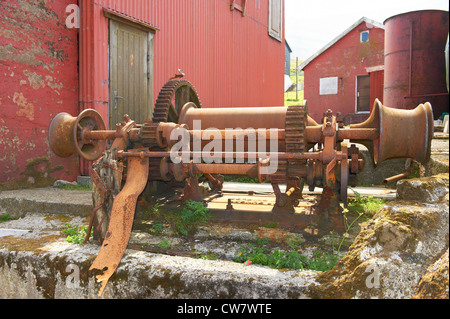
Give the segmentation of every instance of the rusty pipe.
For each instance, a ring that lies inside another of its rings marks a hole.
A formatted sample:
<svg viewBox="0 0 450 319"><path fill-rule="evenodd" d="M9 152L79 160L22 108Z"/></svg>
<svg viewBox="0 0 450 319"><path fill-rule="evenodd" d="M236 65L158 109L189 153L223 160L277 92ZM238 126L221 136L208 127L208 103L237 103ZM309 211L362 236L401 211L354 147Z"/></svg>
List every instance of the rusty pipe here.
<svg viewBox="0 0 450 319"><path fill-rule="evenodd" d="M290 159L305 160L309 159L314 160L321 160L323 152L322 151L318 152L298 153L287 153L283 152L271 153L247 152L218 152L213 155L231 158L239 158L243 159L254 158L267 158ZM158 152L148 151L146 149L142 149L135 152L131 152L119 151L117 153L118 158L121 159L132 157L151 158L167 157L169 158L172 156L178 157L182 157L182 152L179 153L166 151L162 152ZM189 158L205 156L205 152L189 152ZM336 156L339 160L343 156L340 152L336 152Z"/></svg>
<svg viewBox="0 0 450 319"><path fill-rule="evenodd" d="M349 139L353 141L360 140L374 140L378 138L379 138L379 131L375 128L352 128L348 129L340 129L337 133L337 140L339 141L347 139Z"/></svg>
<svg viewBox="0 0 450 319"><path fill-rule="evenodd" d="M400 174L387 178L383 180L383 184L387 185L398 181L402 179L404 179L411 175L412 171L413 171L414 163L413 159L409 158L407 160L407 166L404 172Z"/></svg>
<svg viewBox="0 0 450 319"><path fill-rule="evenodd" d="M223 140L228 139L233 139L235 140L240 139L244 139L249 133L244 130L238 129L231 130L218 130L220 133ZM210 140L212 135L207 134L208 131L204 130L189 130L189 134L194 138L205 140ZM257 129L255 132L258 138L259 138L261 134L265 135L264 139L268 140L272 139L270 130L266 130L266 132L259 132ZM276 129L277 135L275 138L279 140L285 140L285 129Z"/></svg>
<svg viewBox="0 0 450 319"><path fill-rule="evenodd" d="M387 185L398 181L406 178L412 173L410 172L406 172L406 171L402 173L385 179L383 180L383 184Z"/></svg>
<svg viewBox="0 0 450 319"><path fill-rule="evenodd" d="M85 130L87 131L83 132L83 136L84 140L113 140L117 138L122 138L127 133L119 130L120 131L106 130ZM138 128L132 128L128 133L128 134L129 140L135 142L140 140L140 129Z"/></svg>
<svg viewBox="0 0 450 319"><path fill-rule="evenodd" d="M203 173L201 174L213 174L234 175L245 175L253 177L258 175L258 164L191 164L195 174Z"/></svg>

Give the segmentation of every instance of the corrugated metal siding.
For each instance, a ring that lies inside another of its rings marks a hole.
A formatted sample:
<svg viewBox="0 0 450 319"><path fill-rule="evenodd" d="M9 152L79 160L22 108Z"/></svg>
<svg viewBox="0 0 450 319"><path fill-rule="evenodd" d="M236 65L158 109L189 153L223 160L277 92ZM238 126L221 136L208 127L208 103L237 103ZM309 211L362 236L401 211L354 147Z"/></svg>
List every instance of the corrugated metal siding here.
<svg viewBox="0 0 450 319"><path fill-rule="evenodd" d="M103 12L105 8L114 10L133 19L137 19L160 28L154 36L154 103L162 86L180 69L186 74L185 78L195 86L204 107L276 106L284 104L284 35L282 43L268 36L268 0L247 0L245 17L238 10L230 11L230 0L79 0L81 11L80 54L80 109L91 108L98 110L108 126L109 88L109 60L108 41L109 23ZM82 160L81 169L82 175L88 175L90 165Z"/></svg>
<svg viewBox="0 0 450 319"><path fill-rule="evenodd" d="M83 80L88 82L82 96L84 100L95 100L97 107L103 108L101 101L107 101L108 93L103 81L107 79L108 60L107 55L108 29L107 19L102 15L102 7L113 9L131 17L142 20L159 28L154 39L155 100L163 84L181 68L186 74L186 78L194 84L205 107L245 106L270 106L283 104L284 42L279 42L269 37L267 28L268 20L268 0L247 0L246 14L243 18L240 11L230 11L230 0L156 0L152 1L136 0L119 1L109 0L99 0L93 1L79 0L87 4L90 12L82 11L92 29L83 29L88 38L83 44L89 46L84 49L85 56L93 60L87 63L89 72L84 72ZM92 74L93 66L95 75Z"/></svg>
<svg viewBox="0 0 450 319"><path fill-rule="evenodd" d="M375 100L376 99L381 100L379 101L383 103L384 78L384 70L380 70L380 71L371 72L370 75L370 81L371 85L370 92L371 110L371 112L373 108L373 104Z"/></svg>

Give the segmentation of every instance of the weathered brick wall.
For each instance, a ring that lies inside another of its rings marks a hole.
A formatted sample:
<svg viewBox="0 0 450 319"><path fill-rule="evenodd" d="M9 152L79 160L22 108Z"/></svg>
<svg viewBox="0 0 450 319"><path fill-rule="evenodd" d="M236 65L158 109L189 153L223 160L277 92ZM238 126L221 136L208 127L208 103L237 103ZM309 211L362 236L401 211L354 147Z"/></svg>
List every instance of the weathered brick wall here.
<svg viewBox="0 0 450 319"><path fill-rule="evenodd" d="M58 113L65 112L75 115L78 113L78 51L77 28L66 28L66 19L71 12L66 13L66 7L70 4L76 4L77 0L1 0L0 5L0 171L0 190L7 188L42 186L50 184L56 179L75 180L78 173L78 160L75 155L66 160L56 157L50 149L48 142L48 127L52 118Z"/></svg>

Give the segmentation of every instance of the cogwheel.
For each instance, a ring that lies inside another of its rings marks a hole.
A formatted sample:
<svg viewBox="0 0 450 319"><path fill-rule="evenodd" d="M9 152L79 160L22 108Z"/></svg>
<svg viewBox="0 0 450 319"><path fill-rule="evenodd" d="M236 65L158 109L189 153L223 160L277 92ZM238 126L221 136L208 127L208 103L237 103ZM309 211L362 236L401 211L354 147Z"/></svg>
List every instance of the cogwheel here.
<svg viewBox="0 0 450 319"><path fill-rule="evenodd" d="M304 153L306 147L305 138L305 134L308 117L307 116L307 110L305 106L293 105L295 106L289 106L286 114L285 131L285 136L286 152L291 153ZM287 175L289 175L289 168L298 168L306 163L306 160L301 160L289 159L287 167Z"/></svg>
<svg viewBox="0 0 450 319"><path fill-rule="evenodd" d="M182 108L186 103L191 102L195 103L199 109L201 106L200 100L194 87L189 81L183 80L171 80L164 85L160 92L156 101L153 116L153 123L168 122L172 122L177 123L179 114Z"/></svg>
<svg viewBox="0 0 450 319"><path fill-rule="evenodd" d="M154 123L149 120L145 121L140 130L140 140L143 146L151 149L158 148L157 135L157 133L158 123Z"/></svg>

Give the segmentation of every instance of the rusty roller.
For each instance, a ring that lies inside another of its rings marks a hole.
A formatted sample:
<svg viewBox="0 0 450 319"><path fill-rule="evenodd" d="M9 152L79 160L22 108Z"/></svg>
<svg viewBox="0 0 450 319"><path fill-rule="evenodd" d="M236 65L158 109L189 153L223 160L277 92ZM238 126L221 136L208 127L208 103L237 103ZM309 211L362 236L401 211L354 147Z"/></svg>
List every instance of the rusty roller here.
<svg viewBox="0 0 450 319"><path fill-rule="evenodd" d="M276 199L271 214L244 214L230 210L226 214L229 221L258 222L262 220L275 221L282 227L300 229L308 227L313 222L324 231L336 230L341 232L345 230L340 201L346 205L348 185L354 183L354 177L363 169L364 159L355 144L367 145L376 166L387 159L406 158L411 162L425 162L429 158L433 127L432 109L430 103L420 104L415 110L399 110L384 106L376 99L371 116L363 123L344 128L339 118L329 109L324 115L322 123L318 123L308 116L307 106L248 108L200 108L195 90L189 89L190 99L185 101L176 101L171 108L160 101L156 110L157 119L149 120L142 124L137 124L125 115L124 121L118 124L115 130L107 131L99 114L93 110L85 110L77 118L64 113L58 114L50 124L49 133L50 146L57 155L65 157L77 153L85 159L95 161L91 175L95 186L95 209L91 220L90 227L94 224L103 245L92 269L109 269L97 278L103 282L102 292L110 276L119 263L125 250L131 230L137 198L149 181L159 181L173 185L183 183L183 200L204 200L198 184L198 175L203 173L215 190L220 191L223 183L223 175L244 175L258 178L260 182L267 181L271 183ZM316 187L323 187L323 193L319 202L315 205L313 214L308 216L296 213L294 209L302 199L302 191L305 184L312 190ZM179 87L176 81L171 81L160 95L164 95L169 88L172 96L182 96L174 91ZM408 176L408 171L389 180L393 181ZM112 146L105 151L106 140L113 140ZM279 184L286 184L286 191L280 191ZM259 152L255 145L264 147L264 152ZM111 184L111 175L115 175L115 185ZM204 154L213 156L205 161ZM183 89L190 88L184 81Z"/></svg>

